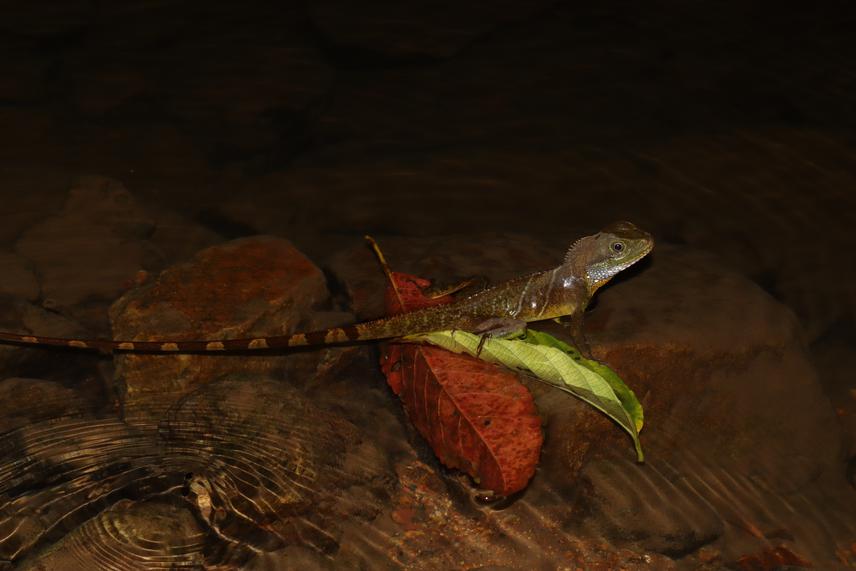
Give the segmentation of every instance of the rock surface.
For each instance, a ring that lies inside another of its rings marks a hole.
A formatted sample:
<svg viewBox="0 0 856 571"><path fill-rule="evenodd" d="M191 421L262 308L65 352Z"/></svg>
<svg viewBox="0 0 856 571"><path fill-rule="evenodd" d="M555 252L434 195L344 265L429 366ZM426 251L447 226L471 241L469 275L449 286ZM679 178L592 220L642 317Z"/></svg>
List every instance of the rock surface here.
<svg viewBox="0 0 856 571"><path fill-rule="evenodd" d="M30 571L49 571L55 569L105 569L109 568L136 569L145 569L168 566L198 568L203 565L204 559L202 555L204 535L193 515L188 509L166 503L151 502L137 503L130 500L120 500L70 533L46 552L23 561L20 568Z"/></svg>
<svg viewBox="0 0 856 571"><path fill-rule="evenodd" d="M102 177L82 178L69 192L63 209L57 214L32 227L17 241L16 252L33 266L39 277L42 296L54 308L79 314L86 304L109 301L118 296L141 269L157 269L161 262L147 240L154 226L137 205L132 195L117 181Z"/></svg>
<svg viewBox="0 0 856 571"><path fill-rule="evenodd" d="M202 250L190 261L167 269L150 283L127 293L111 307L114 338L128 340L253 338L268 335L281 335L310 328L314 323L311 315L328 297L323 273L287 241L266 236L239 240ZM179 398L199 386L230 373L255 374L284 373L292 361L301 361L301 356L260 355L122 355L117 357L117 378L125 417L160 415Z"/></svg>
<svg viewBox="0 0 856 571"><path fill-rule="evenodd" d="M27 335L35 334L58 337L80 337L84 330L80 324L43 307L8 296L0 296L0 326L5 330ZM0 345L0 376L6 377L17 376L40 378L48 378L67 379L67 373L79 373L81 366L86 367L85 358L81 361L81 356L73 353L45 353L39 350L12 345Z"/></svg>
<svg viewBox="0 0 856 571"><path fill-rule="evenodd" d="M58 383L35 378L13 378L0 380L0 434L34 423L66 416L77 415L94 408L95 403L88 403L81 394ZM21 406L21 403L31 403L37 406Z"/></svg>
<svg viewBox="0 0 856 571"><path fill-rule="evenodd" d="M595 520L607 536L636 540L645 548L678 557L709 544L725 547L721 556L735 561L742 552L764 547L741 538L748 524L768 538L785 528L788 540L777 541L812 559L836 547L818 540L819 509L827 511L824 517L845 522L856 507L856 498L842 490L841 436L830 403L811 364L802 333L793 314L748 280L720 266L713 257L688 250L660 247L649 268L603 292L588 324L595 355L615 368L642 398L647 420L642 439L649 459L644 467L619 467L615 437L605 434L585 446L587 453L579 474L588 490L581 503L598 514ZM822 482L841 493L841 505L820 509ZM787 506L794 503L811 505L796 518ZM572 432L573 423L553 427L565 434ZM856 522L851 520L844 535L856 533Z"/></svg>

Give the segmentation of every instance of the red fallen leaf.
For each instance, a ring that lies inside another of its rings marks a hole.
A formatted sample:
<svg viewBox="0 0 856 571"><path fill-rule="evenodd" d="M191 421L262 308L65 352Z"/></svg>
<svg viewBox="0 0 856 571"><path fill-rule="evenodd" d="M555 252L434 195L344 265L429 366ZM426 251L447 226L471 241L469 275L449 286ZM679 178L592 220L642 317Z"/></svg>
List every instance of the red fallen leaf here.
<svg viewBox="0 0 856 571"><path fill-rule="evenodd" d="M523 489L534 474L543 440L539 418L531 395L514 374L469 356L452 353L439 348L390 342L384 346L381 359L382 368L392 389L401 399L410 419L432 448L439 459L448 467L462 470L477 480L482 488L491 490L499 495L508 495ZM394 272L393 277L398 288L398 297L390 286L387 292L386 304L390 314L451 302L451 296L430 299L420 290L431 282L412 276Z"/></svg>

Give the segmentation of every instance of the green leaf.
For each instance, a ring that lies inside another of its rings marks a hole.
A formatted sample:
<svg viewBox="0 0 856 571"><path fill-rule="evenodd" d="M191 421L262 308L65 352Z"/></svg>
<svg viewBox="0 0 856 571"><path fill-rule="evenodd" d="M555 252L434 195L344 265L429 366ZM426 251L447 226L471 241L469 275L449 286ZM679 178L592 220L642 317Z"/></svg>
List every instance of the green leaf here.
<svg viewBox="0 0 856 571"><path fill-rule="evenodd" d="M601 376L608 382L623 406L634 422L637 432L641 432L644 422L644 416L642 407L635 394L613 370L603 363L583 357L577 349L547 333L528 329L524 341L540 345L555 347L567 353L574 361Z"/></svg>
<svg viewBox="0 0 856 571"><path fill-rule="evenodd" d="M638 435L643 423L642 408L632 391L627 387L616 373L603 364L583 358L573 347L545 333L529 330L523 339L515 340L492 338L486 340L478 357L483 360L503 365L513 369L530 371L537 378L577 397L592 405L615 421L632 437L639 462L645 461ZM429 343L457 353L466 353L475 357L482 337L467 332L459 331L444 331L405 337L404 341Z"/></svg>

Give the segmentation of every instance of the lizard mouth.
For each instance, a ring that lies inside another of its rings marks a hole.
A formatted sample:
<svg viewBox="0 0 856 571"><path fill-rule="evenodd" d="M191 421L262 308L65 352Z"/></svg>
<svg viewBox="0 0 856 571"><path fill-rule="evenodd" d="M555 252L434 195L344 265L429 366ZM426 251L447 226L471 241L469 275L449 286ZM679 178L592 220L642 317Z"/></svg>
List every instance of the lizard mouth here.
<svg viewBox="0 0 856 571"><path fill-rule="evenodd" d="M654 243L653 239L649 239L644 242L642 247L637 256L635 256L626 263L626 265L623 265L622 270L640 261L646 257L654 248Z"/></svg>

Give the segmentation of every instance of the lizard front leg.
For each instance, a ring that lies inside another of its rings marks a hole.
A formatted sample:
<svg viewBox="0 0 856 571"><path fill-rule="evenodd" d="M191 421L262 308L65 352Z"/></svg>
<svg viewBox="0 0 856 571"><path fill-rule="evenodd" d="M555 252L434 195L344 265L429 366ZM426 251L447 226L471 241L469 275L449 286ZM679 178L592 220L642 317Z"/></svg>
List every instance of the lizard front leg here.
<svg viewBox="0 0 856 571"><path fill-rule="evenodd" d="M580 311L564 319L562 323L568 326L569 331L573 344L584 357L588 359L593 359L590 347L585 336L583 326L583 321L584 311Z"/></svg>

